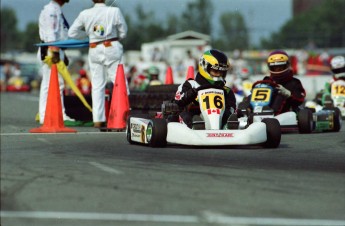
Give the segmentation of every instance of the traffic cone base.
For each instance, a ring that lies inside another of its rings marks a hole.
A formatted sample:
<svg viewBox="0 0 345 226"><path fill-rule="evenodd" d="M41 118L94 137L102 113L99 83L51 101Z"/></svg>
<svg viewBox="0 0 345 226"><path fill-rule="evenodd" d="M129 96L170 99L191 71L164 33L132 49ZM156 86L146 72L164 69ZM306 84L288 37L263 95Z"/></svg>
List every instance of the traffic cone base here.
<svg viewBox="0 0 345 226"><path fill-rule="evenodd" d="M107 131L115 130L117 131L121 131L125 129L126 129L126 124L129 113L129 100L127 92L127 88L125 78L124 69L122 64L119 64L117 69L115 83L113 90L111 101L108 118L107 127Z"/></svg>
<svg viewBox="0 0 345 226"><path fill-rule="evenodd" d="M49 127L41 126L43 127L35 128L32 129L28 132L33 133L76 133L77 131L73 129L68 128L64 127L66 128L61 128Z"/></svg>
<svg viewBox="0 0 345 226"><path fill-rule="evenodd" d="M60 93L58 81L58 75L56 63L51 66L51 72L47 99L45 115L43 126L29 130L29 132L34 133L76 133L76 130L64 127L62 112L62 106Z"/></svg>

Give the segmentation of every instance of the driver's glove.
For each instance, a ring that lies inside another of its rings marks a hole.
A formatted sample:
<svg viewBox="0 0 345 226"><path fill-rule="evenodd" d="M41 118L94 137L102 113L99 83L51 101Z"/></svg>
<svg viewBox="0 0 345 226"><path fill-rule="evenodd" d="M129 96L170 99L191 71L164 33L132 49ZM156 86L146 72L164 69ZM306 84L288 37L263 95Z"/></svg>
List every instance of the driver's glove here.
<svg viewBox="0 0 345 226"><path fill-rule="evenodd" d="M283 96L287 97L287 98L291 96L291 92L283 86L279 84L278 83L278 88L277 86L278 93L282 95Z"/></svg>
<svg viewBox="0 0 345 226"><path fill-rule="evenodd" d="M189 89L185 94L185 99L189 102L191 102L196 99L197 95L197 90L193 88Z"/></svg>

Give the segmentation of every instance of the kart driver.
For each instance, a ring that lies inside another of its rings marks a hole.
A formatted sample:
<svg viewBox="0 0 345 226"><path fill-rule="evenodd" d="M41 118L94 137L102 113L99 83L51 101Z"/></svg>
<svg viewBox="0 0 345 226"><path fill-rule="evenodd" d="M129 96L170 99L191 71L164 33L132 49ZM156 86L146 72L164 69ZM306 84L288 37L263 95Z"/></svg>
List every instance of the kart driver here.
<svg viewBox="0 0 345 226"><path fill-rule="evenodd" d="M274 101L271 107L272 107L276 115L286 112L291 110L297 112L300 105L304 102L306 94L305 90L302 84L299 79L293 77L293 72L290 66L290 60L288 55L285 51L279 50L275 50L268 55L267 61L267 65L271 76L264 77L264 80L269 80L279 85L276 87L278 95L274 96ZM242 109L249 108L250 104L251 94L249 97L244 99L244 101L238 107Z"/></svg>
<svg viewBox="0 0 345 226"><path fill-rule="evenodd" d="M216 49L212 49L204 52L199 61L198 72L195 77L195 79L188 79L178 87L175 97L173 101L175 103L181 108L185 109L179 114L183 121L188 127L192 128L192 117L195 115L200 115L199 102L196 100L197 96L197 88L207 87L211 87L218 88L224 90L225 96L225 110L223 116L223 125L225 124L228 118L234 111L236 107L236 101L235 96L233 92L230 88L225 86L225 78L227 71L231 68L230 63L227 57L224 53Z"/></svg>
<svg viewBox="0 0 345 226"><path fill-rule="evenodd" d="M324 90L322 96L321 104L324 105L329 103L327 102L331 102L328 104L332 104L331 94L331 90L332 84L336 81L341 80L345 81L345 58L342 56L337 56L333 57L330 63L331 65L331 70L333 74L333 77L331 81L325 83Z"/></svg>

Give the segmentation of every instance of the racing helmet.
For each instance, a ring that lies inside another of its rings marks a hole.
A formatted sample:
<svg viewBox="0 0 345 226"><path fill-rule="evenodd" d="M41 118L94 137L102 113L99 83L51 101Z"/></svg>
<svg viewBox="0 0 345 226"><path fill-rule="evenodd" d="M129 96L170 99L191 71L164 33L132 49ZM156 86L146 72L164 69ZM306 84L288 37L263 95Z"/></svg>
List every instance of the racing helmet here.
<svg viewBox="0 0 345 226"><path fill-rule="evenodd" d="M272 79L278 82L283 80L291 74L290 71L290 63L288 54L284 51L280 50L276 50L272 52L271 52L268 57L267 59L267 63L271 76Z"/></svg>
<svg viewBox="0 0 345 226"><path fill-rule="evenodd" d="M231 68L230 63L227 56L222 52L218 50L214 49L212 49L204 52L199 61L199 73L208 81L212 84L213 84L218 81L220 81L224 82L224 80L228 70ZM211 69L217 71L220 76L215 76L210 73Z"/></svg>
<svg viewBox="0 0 345 226"><path fill-rule="evenodd" d="M158 79L159 74L160 72L158 68L159 67L153 66L151 66L147 71L147 72L149 79Z"/></svg>
<svg viewBox="0 0 345 226"><path fill-rule="evenodd" d="M331 69L334 74L335 75L333 75L335 79L341 79L339 78L345 79L345 58L342 56L337 56L333 57L330 63L331 65Z"/></svg>

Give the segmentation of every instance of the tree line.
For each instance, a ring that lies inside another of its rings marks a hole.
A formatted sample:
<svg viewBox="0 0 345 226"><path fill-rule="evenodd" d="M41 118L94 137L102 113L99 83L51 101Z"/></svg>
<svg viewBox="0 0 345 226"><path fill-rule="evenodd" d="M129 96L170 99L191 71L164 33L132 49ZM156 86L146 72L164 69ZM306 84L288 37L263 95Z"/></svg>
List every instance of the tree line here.
<svg viewBox="0 0 345 226"><path fill-rule="evenodd" d="M193 2L188 3L185 9L181 11L181 15L167 15L166 21L158 21L153 11L145 11L142 5L137 6L134 13L130 15L124 15L129 28L127 37L123 42L124 50L140 50L142 43L162 39L169 35L188 30L193 30L202 33L211 35L212 44L210 43L213 47L227 51L235 49L261 49L284 48L304 48L308 43L312 42L319 48L336 48L345 46L345 15L343 11L345 7L345 1L341 0L330 0L294 17L282 26L280 30L269 37L261 40L258 46L249 45L249 31L245 19L241 13L229 11L219 15L218 21L221 27L220 32L215 38L211 22L214 15L213 5L210 0L198 0ZM34 22L28 23L24 31L17 30L17 18L13 9L9 8L1 8L1 52L12 51L14 50L19 51L36 52L37 48L34 44L40 42L38 34L38 24Z"/></svg>

